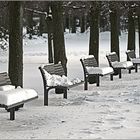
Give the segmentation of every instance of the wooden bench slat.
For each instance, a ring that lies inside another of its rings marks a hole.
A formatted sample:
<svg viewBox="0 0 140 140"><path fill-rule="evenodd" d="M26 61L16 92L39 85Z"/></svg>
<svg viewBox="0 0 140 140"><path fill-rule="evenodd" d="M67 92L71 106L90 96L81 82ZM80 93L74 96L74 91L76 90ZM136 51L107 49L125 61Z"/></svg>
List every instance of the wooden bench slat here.
<svg viewBox="0 0 140 140"><path fill-rule="evenodd" d="M134 50L129 50L131 51L127 51L126 53L128 57L130 60L137 57L136 56L136 55Z"/></svg>
<svg viewBox="0 0 140 140"><path fill-rule="evenodd" d="M140 58L136 58L136 56L135 51L133 50L130 50L126 51L127 58L130 62L131 60L133 64L135 69L135 72L138 72L138 66L140 63ZM135 58L136 59L138 60L136 62Z"/></svg>
<svg viewBox="0 0 140 140"><path fill-rule="evenodd" d="M98 65L96 59L94 57L92 58L83 59L83 61L85 66L90 66L88 67L92 66L97 67Z"/></svg>
<svg viewBox="0 0 140 140"><path fill-rule="evenodd" d="M91 84L96 83L98 87L99 85L99 76L105 76L103 75L113 74L111 73L113 72L109 73L102 75L104 74L92 74L88 73L88 71L86 67L98 67L97 61L96 60L94 56L92 55L90 56L89 56L85 58L80 59L83 69L84 73L84 89L87 90L88 88L88 82Z"/></svg>
<svg viewBox="0 0 140 140"><path fill-rule="evenodd" d="M62 76L65 75L64 69L61 63L57 63L59 64L49 64L42 67L39 67L39 69L41 73L43 79L44 91L44 105L48 105L48 94L49 90L54 89L55 89L56 93L57 93L58 90L58 93L63 93L64 96L63 97L67 99L67 90L72 87L77 85L77 86L80 84L76 84L72 86L58 86L60 85L56 86L48 86L47 84L47 80L45 74L44 69L50 74L52 75L53 74Z"/></svg>
<svg viewBox="0 0 140 140"><path fill-rule="evenodd" d="M114 73L111 77L111 80L113 80L113 75L119 75L119 78L121 78L121 69L128 69L130 74L131 72L131 70L135 68L131 66L126 68L124 67L113 67L113 62L116 62L114 61L119 62L120 62L119 59L118 54L117 56L116 52L112 52L114 53L111 53L107 55L106 56L110 66L111 67L114 69Z"/></svg>
<svg viewBox="0 0 140 140"><path fill-rule="evenodd" d="M0 74L0 86L7 85L7 84L11 84L11 81L7 73L5 72L1 73Z"/></svg>
<svg viewBox="0 0 140 140"><path fill-rule="evenodd" d="M13 104L9 106L2 104L0 104L0 107L4 108L10 112L10 120L14 120L15 118L15 110L17 110L21 107L23 107L24 103L31 100L35 99L38 97L34 97L29 99L22 101L24 102L18 102ZM9 77L7 72L3 72L1 73L0 74L0 86L11 85L11 81Z"/></svg>
<svg viewBox="0 0 140 140"><path fill-rule="evenodd" d="M110 54L112 55L107 55L108 58L110 62L120 61L119 60L119 59L117 55L118 54Z"/></svg>

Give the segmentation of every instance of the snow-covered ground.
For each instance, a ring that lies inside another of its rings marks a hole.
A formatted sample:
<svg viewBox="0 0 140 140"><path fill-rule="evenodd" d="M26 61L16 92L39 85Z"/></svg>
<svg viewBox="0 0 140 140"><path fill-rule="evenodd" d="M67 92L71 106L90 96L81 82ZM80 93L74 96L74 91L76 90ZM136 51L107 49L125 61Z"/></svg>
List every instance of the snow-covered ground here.
<svg viewBox="0 0 140 140"><path fill-rule="evenodd" d="M43 85L41 75L38 69L39 66L48 62L47 51L47 38L45 34L43 37L34 37L34 39L30 40L26 38L24 40L24 87L33 88L38 92L39 98L31 102L25 104L24 108L16 112L16 121L9 121L9 114L4 109L0 109L0 139L18 139L22 138L26 139L30 138L35 139L43 138L54 139L83 139L106 138L129 138L133 139L140 138L140 110L139 112L140 104L140 70L138 73L132 72L132 74L128 74L128 71L124 70L123 72L122 79L119 79L118 76L114 78L114 81L110 81L110 77L106 76L101 78L101 86L97 88L95 84L89 86L89 91L83 91L83 85L78 86L68 91L68 99L63 99L63 96L54 94L54 91L51 91L49 95L49 106L43 106ZM79 59L84 55L88 55L89 32L82 34L79 33L75 34L65 34L66 51L68 60L68 76L71 80L76 77L83 79L83 73L81 65ZM109 31L104 33L100 33L100 66L109 66L105 56L110 50ZM0 72L7 71L8 61L8 52L0 50ZM126 56L125 52L127 47L127 34L124 32L120 38L121 61L126 60ZM138 55L138 39L136 39L136 45L137 57Z"/></svg>

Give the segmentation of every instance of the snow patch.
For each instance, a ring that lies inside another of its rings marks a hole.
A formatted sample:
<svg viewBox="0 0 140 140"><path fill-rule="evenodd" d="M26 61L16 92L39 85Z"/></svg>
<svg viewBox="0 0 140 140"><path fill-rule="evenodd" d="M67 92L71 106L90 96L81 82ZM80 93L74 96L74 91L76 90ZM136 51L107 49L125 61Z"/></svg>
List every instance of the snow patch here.
<svg viewBox="0 0 140 140"><path fill-rule="evenodd" d="M88 73L91 74L99 74L103 75L111 73L113 73L113 68L109 67L99 68L101 67L86 67Z"/></svg>

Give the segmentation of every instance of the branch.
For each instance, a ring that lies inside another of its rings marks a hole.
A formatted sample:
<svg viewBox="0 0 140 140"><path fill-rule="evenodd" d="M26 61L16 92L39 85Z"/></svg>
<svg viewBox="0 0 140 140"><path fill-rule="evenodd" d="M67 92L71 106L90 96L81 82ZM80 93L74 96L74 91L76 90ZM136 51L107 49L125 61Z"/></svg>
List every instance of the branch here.
<svg viewBox="0 0 140 140"><path fill-rule="evenodd" d="M48 16L47 12L44 12L32 9L28 8L25 8L26 11L34 12L35 13L43 15L46 15L46 18Z"/></svg>

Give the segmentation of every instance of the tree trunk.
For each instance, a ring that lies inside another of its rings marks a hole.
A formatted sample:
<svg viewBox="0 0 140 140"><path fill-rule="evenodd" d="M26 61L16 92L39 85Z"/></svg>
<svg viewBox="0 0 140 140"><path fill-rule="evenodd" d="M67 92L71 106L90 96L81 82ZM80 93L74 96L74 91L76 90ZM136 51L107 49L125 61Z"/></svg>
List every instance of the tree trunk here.
<svg viewBox="0 0 140 140"><path fill-rule="evenodd" d="M93 7L91 8L90 15L90 35L89 50L89 55L94 55L95 59L96 58L98 64L99 62L99 2L94 1L93 3L92 1L92 5Z"/></svg>
<svg viewBox="0 0 140 140"><path fill-rule="evenodd" d="M47 17L46 24L47 22L47 26L48 38L48 57L49 63L53 63L53 56L52 43L53 36L52 29L52 18L51 17Z"/></svg>
<svg viewBox="0 0 140 140"><path fill-rule="evenodd" d="M69 15L64 15L66 16L65 19L66 17L65 21L66 19L65 25L66 23L65 28L68 29L69 29Z"/></svg>
<svg viewBox="0 0 140 140"><path fill-rule="evenodd" d="M119 43L119 29L118 24L119 26L118 22L118 18L117 11L115 4L112 4L112 1L110 4L110 8L111 12L110 13L110 17L111 31L111 52L116 52L119 58L120 61Z"/></svg>
<svg viewBox="0 0 140 140"><path fill-rule="evenodd" d="M62 2L59 1L55 2L57 1L53 2L52 3L52 9L53 25L53 37L54 53L54 62L55 64L59 63L59 61L61 62L63 66L65 71L65 75L67 75L67 69L66 64L67 66L67 61L65 49L64 34L63 18L62 9Z"/></svg>
<svg viewBox="0 0 140 140"><path fill-rule="evenodd" d="M85 22L86 24L85 20L85 16L86 15L82 14L80 20L81 18L80 23L81 29L81 33L84 33L85 31Z"/></svg>
<svg viewBox="0 0 140 140"><path fill-rule="evenodd" d="M72 31L72 19L71 10L68 14L69 20L69 33L73 32Z"/></svg>
<svg viewBox="0 0 140 140"><path fill-rule="evenodd" d="M90 24L90 34L89 49L89 55L94 55L94 56L97 61L98 66L99 64L99 2L95 1L90 3L93 5L91 5L90 14L89 20ZM88 76L88 81L90 84L97 83L96 76L92 75L89 78Z"/></svg>
<svg viewBox="0 0 140 140"><path fill-rule="evenodd" d="M140 11L139 9L138 21L138 28L139 40L139 58L140 56Z"/></svg>
<svg viewBox="0 0 140 140"><path fill-rule="evenodd" d="M133 12L131 8L130 7L128 14L128 43L127 50L135 50L135 25L133 16Z"/></svg>
<svg viewBox="0 0 140 140"><path fill-rule="evenodd" d="M44 24L43 26L44 15L40 15L40 19L39 30L39 36L42 36L43 32L43 28Z"/></svg>
<svg viewBox="0 0 140 140"><path fill-rule="evenodd" d="M72 16L72 33L76 33L76 17L74 16Z"/></svg>
<svg viewBox="0 0 140 140"><path fill-rule="evenodd" d="M19 86L23 87L23 49L22 34L23 22L22 24L23 18L23 11L22 2L20 1L12 1L10 2L9 3L9 70L9 76L13 85L17 86L15 87Z"/></svg>
<svg viewBox="0 0 140 140"><path fill-rule="evenodd" d="M27 18L27 34L29 34L29 38L32 39L33 29L33 12L31 11L27 11L27 16L26 14Z"/></svg>

